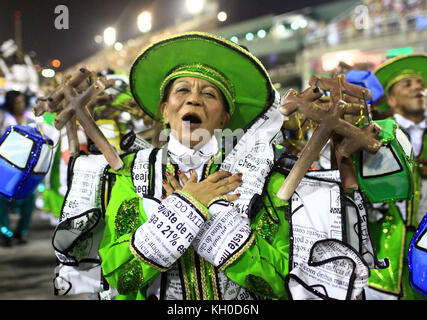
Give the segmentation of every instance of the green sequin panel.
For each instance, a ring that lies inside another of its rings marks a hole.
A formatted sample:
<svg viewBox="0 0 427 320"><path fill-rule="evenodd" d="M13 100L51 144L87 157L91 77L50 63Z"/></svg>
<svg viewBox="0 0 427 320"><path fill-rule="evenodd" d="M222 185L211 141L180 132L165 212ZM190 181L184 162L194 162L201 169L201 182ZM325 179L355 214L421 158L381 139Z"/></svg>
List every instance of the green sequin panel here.
<svg viewBox="0 0 427 320"><path fill-rule="evenodd" d="M261 218L257 224L255 229L258 235L259 235L264 239L271 244L273 239L279 228L279 225L275 223L271 220L266 212L265 211Z"/></svg>
<svg viewBox="0 0 427 320"><path fill-rule="evenodd" d="M136 231L139 225L139 197L136 197L129 200L123 201L118 210L115 220L115 229L117 237L119 237L132 232Z"/></svg>
<svg viewBox="0 0 427 320"><path fill-rule="evenodd" d="M247 286L247 289L255 294L260 296L273 298L277 298L277 297L274 292L270 285L263 279L260 277L256 276L252 274L250 274L246 277L245 281Z"/></svg>
<svg viewBox="0 0 427 320"><path fill-rule="evenodd" d="M134 260L123 265L120 270L118 278L117 287L118 292L123 295L127 295L136 291L142 286L143 278L143 271L140 262L135 259Z"/></svg>
<svg viewBox="0 0 427 320"><path fill-rule="evenodd" d="M382 224L383 229L382 229L384 234L385 234L387 240L390 239L393 234L393 232L396 228L395 217L391 215L386 215Z"/></svg>

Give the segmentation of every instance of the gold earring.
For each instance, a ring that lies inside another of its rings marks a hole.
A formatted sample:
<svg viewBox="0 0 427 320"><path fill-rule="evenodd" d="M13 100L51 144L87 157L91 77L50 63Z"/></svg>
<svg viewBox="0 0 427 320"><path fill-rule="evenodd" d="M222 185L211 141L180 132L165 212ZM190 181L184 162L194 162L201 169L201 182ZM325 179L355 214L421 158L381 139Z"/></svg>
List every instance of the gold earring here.
<svg viewBox="0 0 427 320"><path fill-rule="evenodd" d="M162 116L161 120L163 128L166 129L168 128L168 123L166 122L165 121L163 117Z"/></svg>

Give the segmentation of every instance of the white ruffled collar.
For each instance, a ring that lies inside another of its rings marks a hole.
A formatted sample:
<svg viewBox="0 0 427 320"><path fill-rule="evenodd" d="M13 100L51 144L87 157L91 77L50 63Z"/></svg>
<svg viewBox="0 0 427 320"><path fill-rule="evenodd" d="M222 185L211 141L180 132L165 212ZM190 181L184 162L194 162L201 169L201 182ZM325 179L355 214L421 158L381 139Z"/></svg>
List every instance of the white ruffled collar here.
<svg viewBox="0 0 427 320"><path fill-rule="evenodd" d="M169 138L168 147L169 154L172 160L179 166L180 170L185 173L192 169L196 170L207 162L218 153L218 142L214 135L210 140L198 150L192 149L184 145L177 139L171 134Z"/></svg>

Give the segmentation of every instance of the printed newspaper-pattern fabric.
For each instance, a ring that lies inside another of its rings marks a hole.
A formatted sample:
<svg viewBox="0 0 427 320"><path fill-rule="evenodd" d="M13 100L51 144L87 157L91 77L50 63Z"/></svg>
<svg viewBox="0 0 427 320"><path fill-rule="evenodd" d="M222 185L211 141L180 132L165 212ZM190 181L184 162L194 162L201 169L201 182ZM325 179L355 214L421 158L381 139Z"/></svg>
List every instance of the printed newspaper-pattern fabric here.
<svg viewBox="0 0 427 320"><path fill-rule="evenodd" d="M104 171L107 166L107 162L103 155L80 155L73 164L70 173L72 178L64 202L59 223L54 231L53 244L59 263L55 269L55 276L54 283L56 295L91 293L103 292L102 275L98 252L99 244L103 236L104 222L102 218L101 195L103 184Z"/></svg>
<svg viewBox="0 0 427 320"><path fill-rule="evenodd" d="M369 278L370 268L386 266L386 262L377 260L369 235L366 222L366 212L361 195L357 192L347 199L342 193L340 187L338 170L328 170L324 171L313 171L306 175L296 190L291 200L291 247L290 272L286 279L286 285L290 299L300 300L313 299L317 300L336 299L361 299L363 290ZM347 210L347 203L350 199L351 207Z"/></svg>

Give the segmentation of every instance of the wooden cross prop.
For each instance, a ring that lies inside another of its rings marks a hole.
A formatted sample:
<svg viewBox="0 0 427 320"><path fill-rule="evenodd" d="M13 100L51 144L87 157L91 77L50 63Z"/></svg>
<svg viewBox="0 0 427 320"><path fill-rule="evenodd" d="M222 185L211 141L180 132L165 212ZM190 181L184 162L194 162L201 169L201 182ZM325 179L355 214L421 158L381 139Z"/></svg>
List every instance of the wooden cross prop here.
<svg viewBox="0 0 427 320"><path fill-rule="evenodd" d="M355 114L354 105L349 108L350 104L361 99L370 100L370 90L347 82L345 76L341 74L331 78L320 77L313 74L309 82L310 87L299 93L292 89L287 92L284 97L284 104L277 109L287 117L297 111L304 114L307 118L318 124L310 139L303 149L300 156L276 195L283 200L289 200L300 182L313 162L319 157L320 152L330 138L337 134L343 138L336 147L336 151L339 165L340 174L344 189L357 188L357 180L355 179L354 168L349 157L355 152L361 149L375 154L382 144L376 139L382 128L372 121L363 128L359 128L343 119L345 114ZM315 101L321 98L323 94L321 90L330 91L330 102L327 107Z"/></svg>
<svg viewBox="0 0 427 320"><path fill-rule="evenodd" d="M118 170L124 165L117 151L113 148L95 122L88 109L88 105L93 110L94 101L98 100L101 93L108 87L114 84L114 80L108 81L103 77L99 77L91 84L93 73L82 67L62 85L59 86L51 93L47 99L39 99L33 111L36 116L40 116L45 112L50 112L58 114L54 122L55 129L61 130L65 125L70 151L72 156L77 156L79 153L79 144L77 134L77 120L81 124L89 138L94 142L105 157L111 168Z"/></svg>

